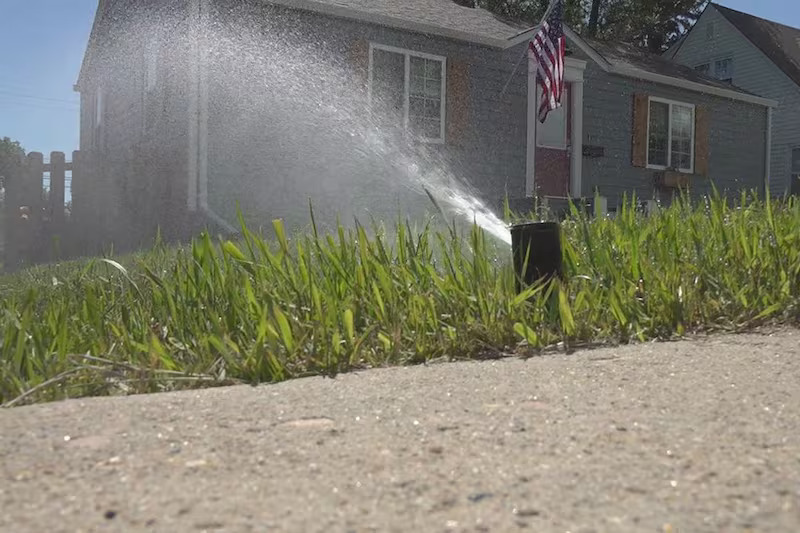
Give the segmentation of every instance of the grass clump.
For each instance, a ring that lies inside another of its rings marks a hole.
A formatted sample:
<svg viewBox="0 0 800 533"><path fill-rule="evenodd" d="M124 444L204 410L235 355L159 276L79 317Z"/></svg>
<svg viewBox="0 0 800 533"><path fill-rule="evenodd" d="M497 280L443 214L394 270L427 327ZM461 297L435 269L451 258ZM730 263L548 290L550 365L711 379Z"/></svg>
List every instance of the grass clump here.
<svg viewBox="0 0 800 533"><path fill-rule="evenodd" d="M236 243L200 236L187 247L174 249L162 247L117 261L102 259L34 269L0 280L0 402L7 405L80 396L149 392L228 383L264 383L311 375L330 375L358 368L417 363L439 358L466 358L499 353L536 351L556 343L665 339L691 331L719 329L740 330L768 321L795 322L800 316L800 203L790 200L779 205L743 195L735 206L717 196L695 206L683 200L646 217L635 209L635 201L626 202L614 218L590 218L575 208L563 223L565 281L532 287L517 295L510 248L492 241L478 228L414 229L407 223L397 223L390 234L376 227L369 232L360 225L322 235L315 230L290 240L279 221L274 222L275 238L268 241L244 229Z"/></svg>

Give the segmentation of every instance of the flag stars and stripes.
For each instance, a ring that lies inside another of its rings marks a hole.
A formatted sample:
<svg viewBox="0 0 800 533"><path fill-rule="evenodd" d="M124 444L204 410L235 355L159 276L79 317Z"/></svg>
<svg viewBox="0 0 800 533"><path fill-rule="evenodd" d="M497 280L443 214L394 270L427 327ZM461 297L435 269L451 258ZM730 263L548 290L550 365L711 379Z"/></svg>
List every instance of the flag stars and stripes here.
<svg viewBox="0 0 800 533"><path fill-rule="evenodd" d="M539 103L538 116L540 122L544 123L549 112L560 107L564 88L564 67L566 48L566 41L562 26L563 12L563 0L556 0L549 14L529 44L529 52L531 60L537 63L537 82L541 89L541 95Z"/></svg>

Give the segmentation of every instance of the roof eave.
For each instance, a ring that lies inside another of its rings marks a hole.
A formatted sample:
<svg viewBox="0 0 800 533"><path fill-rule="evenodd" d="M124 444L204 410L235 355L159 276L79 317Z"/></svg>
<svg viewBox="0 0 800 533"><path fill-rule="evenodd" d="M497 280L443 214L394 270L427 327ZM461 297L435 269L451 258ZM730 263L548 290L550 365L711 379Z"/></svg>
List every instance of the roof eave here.
<svg viewBox="0 0 800 533"><path fill-rule="evenodd" d="M505 49L513 46L509 40L493 38L464 31L455 30L431 24L427 24L411 21L397 17L366 12L348 7L310 0L263 0L269 3L331 16L355 20L425 34L430 34L498 49Z"/></svg>
<svg viewBox="0 0 800 533"><path fill-rule="evenodd" d="M611 72L624 76L653 82L689 90L696 92L704 93L763 106L774 108L778 106L778 102L774 100L721 87L695 82L681 78L677 78L640 69L614 67Z"/></svg>
<svg viewBox="0 0 800 533"><path fill-rule="evenodd" d="M774 108L778 106L778 102L774 100L740 92L735 90L706 84L635 68L625 68L614 65L608 61L596 50L573 31L565 26L565 34L573 43L599 65L601 69L607 72L630 78L640 79L697 92L704 93L763 106Z"/></svg>
<svg viewBox="0 0 800 533"><path fill-rule="evenodd" d="M88 68L89 58L94 46L102 19L105 12L105 6L106 0L98 0L98 5L96 9L94 20L82 61L77 80L73 87L74 92L80 92L82 88L86 76L86 72Z"/></svg>

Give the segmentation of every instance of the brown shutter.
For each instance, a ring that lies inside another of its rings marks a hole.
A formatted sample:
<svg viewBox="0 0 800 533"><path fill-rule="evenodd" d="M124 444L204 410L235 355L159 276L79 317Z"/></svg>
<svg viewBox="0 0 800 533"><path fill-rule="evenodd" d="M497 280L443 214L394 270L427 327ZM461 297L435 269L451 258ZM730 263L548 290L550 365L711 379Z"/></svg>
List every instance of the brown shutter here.
<svg viewBox="0 0 800 533"><path fill-rule="evenodd" d="M446 115L447 121L446 142L450 144L458 144L464 140L469 124L469 98L470 94L469 79L469 64L465 61L448 58L447 66L446 85L447 93L446 98L447 106Z"/></svg>
<svg viewBox="0 0 800 533"><path fill-rule="evenodd" d="M708 111L706 106L697 106L695 109L695 163L694 170L696 174L708 177L709 151L709 136L710 132L709 128Z"/></svg>
<svg viewBox="0 0 800 533"><path fill-rule="evenodd" d="M367 40L363 39L358 39L352 43L349 52L349 60L354 69L356 80L365 87L368 82L369 56L369 44Z"/></svg>
<svg viewBox="0 0 800 533"><path fill-rule="evenodd" d="M647 136L649 113L649 100L647 94L638 93L634 95L633 110L632 152L632 165L635 167L647 167Z"/></svg>

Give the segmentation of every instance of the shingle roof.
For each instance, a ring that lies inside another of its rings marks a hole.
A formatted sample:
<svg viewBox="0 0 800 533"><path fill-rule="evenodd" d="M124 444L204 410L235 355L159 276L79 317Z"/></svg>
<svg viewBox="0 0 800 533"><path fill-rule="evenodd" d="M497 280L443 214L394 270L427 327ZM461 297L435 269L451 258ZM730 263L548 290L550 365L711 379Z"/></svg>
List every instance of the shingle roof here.
<svg viewBox="0 0 800 533"><path fill-rule="evenodd" d="M636 69L685 80L713 87L731 90L745 94L753 94L735 86L712 77L704 75L694 69L680 64L660 55L648 53L628 44L596 41L596 40L584 38L583 40L593 48L606 60L613 66L623 70Z"/></svg>
<svg viewBox="0 0 800 533"><path fill-rule="evenodd" d="M800 29L795 28L743 13L714 3L713 7L734 26L791 79L800 86Z"/></svg>
<svg viewBox="0 0 800 533"><path fill-rule="evenodd" d="M389 20L471 35L493 41L505 41L510 40L529 27L518 22L505 20L486 10L479 8L465 7L451 0L280 0L266 0L274 3L328 13L337 10L346 10Z"/></svg>

